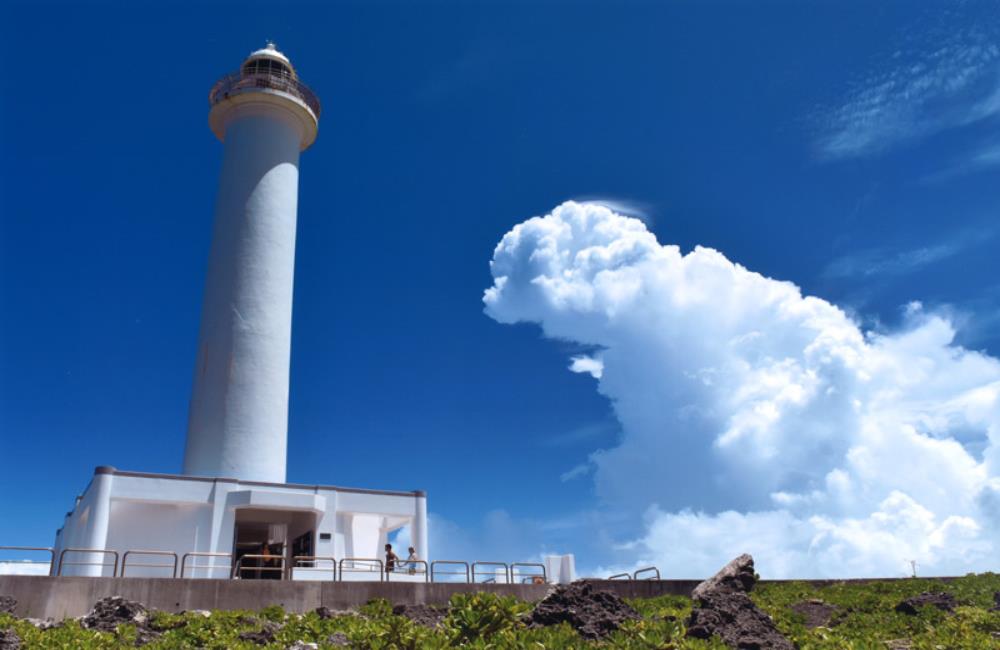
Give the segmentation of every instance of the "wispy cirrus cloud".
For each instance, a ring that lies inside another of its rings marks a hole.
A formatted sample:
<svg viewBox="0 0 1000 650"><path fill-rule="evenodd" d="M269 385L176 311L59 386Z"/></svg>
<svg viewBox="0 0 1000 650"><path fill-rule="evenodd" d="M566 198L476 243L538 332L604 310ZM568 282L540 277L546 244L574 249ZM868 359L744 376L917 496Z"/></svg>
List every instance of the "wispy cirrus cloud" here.
<svg viewBox="0 0 1000 650"><path fill-rule="evenodd" d="M609 421L599 421L582 425L575 428L538 439L538 444L547 447L557 447L577 445L583 443L590 443L611 438L618 430L616 423ZM599 374L591 376L599 377Z"/></svg>
<svg viewBox="0 0 1000 650"><path fill-rule="evenodd" d="M561 474L560 479L561 482L567 482L585 476L591 472L593 466L588 463L582 463Z"/></svg>
<svg viewBox="0 0 1000 650"><path fill-rule="evenodd" d="M992 230L964 231L944 241L928 245L905 249L895 249L882 247L859 250L834 260L824 269L823 276L829 279L868 278L906 275L933 264L951 258L972 247L988 241L994 234Z"/></svg>
<svg viewBox="0 0 1000 650"><path fill-rule="evenodd" d="M842 159L870 155L950 129L969 125L1000 114L1000 49L995 43L997 35L978 28L961 30L929 30L918 38L913 46L895 51L879 66L860 81L841 104L823 109L815 116L819 126L817 148L820 156L826 159Z"/></svg>
<svg viewBox="0 0 1000 650"><path fill-rule="evenodd" d="M956 177L992 169L1000 164L1000 141L991 141L968 153L956 158L949 164L943 168L927 175L923 180L927 182L935 182L944 181Z"/></svg>

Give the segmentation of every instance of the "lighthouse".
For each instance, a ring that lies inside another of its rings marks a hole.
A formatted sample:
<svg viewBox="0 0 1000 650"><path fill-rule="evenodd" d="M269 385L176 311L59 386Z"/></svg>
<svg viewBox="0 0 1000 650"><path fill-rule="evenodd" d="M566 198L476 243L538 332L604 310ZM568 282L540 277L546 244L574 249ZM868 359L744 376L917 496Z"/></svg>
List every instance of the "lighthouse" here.
<svg viewBox="0 0 1000 650"><path fill-rule="evenodd" d="M289 59L270 44L248 56L238 71L222 78L210 91L209 125L224 147L204 295L184 458L184 474L200 476L222 476L280 483L285 482L293 284L300 153L316 140L320 105L315 95L302 83Z"/></svg>
<svg viewBox="0 0 1000 650"><path fill-rule="evenodd" d="M164 474L97 467L88 486L76 499L56 535L52 573L58 575L192 577L225 579L262 577L242 560L266 550L281 566L284 579L383 580L378 559L390 536L406 526L419 558L429 559L427 493L330 485L285 483L292 304L300 153L316 141L320 101L300 80L289 59L270 44L246 57L239 70L220 79L209 92L209 126L224 148L217 196L188 421L183 474ZM392 580L426 581L428 565L396 576ZM359 458L328 463L329 472L335 476L339 462L365 462ZM149 562L150 557L173 557L173 563Z"/></svg>

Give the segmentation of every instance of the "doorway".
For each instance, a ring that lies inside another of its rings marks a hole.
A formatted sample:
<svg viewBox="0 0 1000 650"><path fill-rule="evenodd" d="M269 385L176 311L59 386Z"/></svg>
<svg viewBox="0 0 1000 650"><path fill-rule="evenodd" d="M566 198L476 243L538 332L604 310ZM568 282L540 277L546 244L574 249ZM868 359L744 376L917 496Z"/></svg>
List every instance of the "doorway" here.
<svg viewBox="0 0 1000 650"><path fill-rule="evenodd" d="M294 556L312 555L317 518L314 512L254 509L245 508L236 510L233 551L234 572L236 577L243 579L262 579L279 580L284 578Z"/></svg>

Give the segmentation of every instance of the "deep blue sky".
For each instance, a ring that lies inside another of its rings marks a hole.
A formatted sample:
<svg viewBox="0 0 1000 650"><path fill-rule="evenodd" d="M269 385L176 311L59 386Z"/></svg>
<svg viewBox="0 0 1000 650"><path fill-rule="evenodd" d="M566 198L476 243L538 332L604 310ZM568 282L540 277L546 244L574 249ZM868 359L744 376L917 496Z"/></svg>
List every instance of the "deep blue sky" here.
<svg viewBox="0 0 1000 650"><path fill-rule="evenodd" d="M431 512L472 531L501 509L518 519L547 521L595 507L588 481L560 481L560 475L616 440L617 425L590 377L566 371L572 347L544 340L535 326L502 326L481 313L493 247L513 225L571 198L607 198L638 205L661 242L716 247L738 263L849 308L869 327L891 327L911 299L960 315L964 344L1000 354L995 224L1000 189L986 147L996 144L996 117L954 118L939 102L961 102L962 96L929 97L899 128L883 125L878 143L834 152L828 140L893 58L918 57L954 31L996 23L989 4L921 3L660 3L652 4L230 4L193 7L171 3L60 5L5 3L0 30L7 56L0 91L0 543L46 544L97 464L151 472L179 472L221 147L207 127L208 88L270 37L324 102L318 142L302 156L292 358L289 481L429 491ZM551 548L582 548L571 527L546 532Z"/></svg>

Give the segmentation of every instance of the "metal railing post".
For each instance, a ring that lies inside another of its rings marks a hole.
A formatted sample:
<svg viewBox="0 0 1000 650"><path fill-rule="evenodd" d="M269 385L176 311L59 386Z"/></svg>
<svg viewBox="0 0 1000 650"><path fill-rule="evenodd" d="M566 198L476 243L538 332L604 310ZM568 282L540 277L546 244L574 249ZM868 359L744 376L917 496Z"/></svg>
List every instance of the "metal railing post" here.
<svg viewBox="0 0 1000 650"><path fill-rule="evenodd" d="M207 557L225 557L231 559L228 565L216 565L210 564L203 566L194 565L192 569L206 569L210 571L226 568L227 572L227 577L231 574L232 566L232 553L198 552L188 552L182 556L180 568L180 577L184 579L188 558Z"/></svg>
<svg viewBox="0 0 1000 650"><path fill-rule="evenodd" d="M632 579L639 580L639 575L645 573L654 573L656 577L644 578L646 580L661 580L660 573L658 568L654 566L650 566L636 570L632 575Z"/></svg>
<svg viewBox="0 0 1000 650"><path fill-rule="evenodd" d="M285 557L277 555L249 554L243 554L232 567L231 575L231 579L242 578L243 571L249 571L270 572L279 572L279 579L284 579L286 571L285 564ZM247 567L243 566L243 561L247 559L252 559L272 562L279 561L280 566L255 566Z"/></svg>
<svg viewBox="0 0 1000 650"><path fill-rule="evenodd" d="M119 556L118 551L105 549L71 548L67 548L62 550L59 556L59 563L56 575L61 577L64 566L99 566L104 567L109 566L104 562L65 562L65 557L67 553L93 553L113 556L112 577L117 576Z"/></svg>
<svg viewBox="0 0 1000 650"><path fill-rule="evenodd" d="M171 568L172 572L170 577L173 578L177 577L178 557L176 553L168 551L148 550L126 550L122 557L120 577L126 577L126 573L127 561L130 554L137 555L145 555L168 556L173 558L173 564L156 564L142 563L138 564L134 563L131 565L150 568Z"/></svg>
<svg viewBox="0 0 1000 650"><path fill-rule="evenodd" d="M373 563L378 565L379 581L382 582L386 580L386 573L384 569L384 564L382 560L377 558L342 558L339 563L340 581L344 582L344 562L352 562L352 568L348 570L351 572L364 572L371 573L371 571L363 571L353 568L353 563L360 562Z"/></svg>
<svg viewBox="0 0 1000 650"><path fill-rule="evenodd" d="M421 560L400 560L393 572L386 572L386 581L389 581L392 574L415 575L423 572L425 579L425 583L430 581L428 562ZM418 571L411 567L406 567L407 564L411 564L423 565L423 571Z"/></svg>
<svg viewBox="0 0 1000 650"><path fill-rule="evenodd" d="M436 582L435 577L438 575L464 575L466 584L470 582L470 568L468 563L463 561L443 560L436 560L430 563L430 582ZM445 565L460 566L464 567L464 572L439 571L436 569L437 565Z"/></svg>
<svg viewBox="0 0 1000 650"><path fill-rule="evenodd" d="M332 571L332 576L331 581L337 581L337 560L332 556L294 556L287 570L287 579L294 580L294 572L296 569L304 571ZM320 568L313 566L298 566L298 562L307 562L314 563L320 561L330 561L333 566L329 569Z"/></svg>
<svg viewBox="0 0 1000 650"><path fill-rule="evenodd" d="M519 563L515 562L510 565L511 582L514 582L515 567L537 567L541 569L541 577L543 583L547 583L547 574L545 565L540 563ZM532 579L538 577L538 574L529 574L525 577Z"/></svg>
<svg viewBox="0 0 1000 650"><path fill-rule="evenodd" d="M49 555L49 568L48 575L53 576L56 569L55 549L48 547L11 546L0 546L0 551L42 552L47 552ZM43 561L33 560L25 560L21 564L43 564Z"/></svg>
<svg viewBox="0 0 1000 650"><path fill-rule="evenodd" d="M472 563L471 567L472 571L472 583L476 583L476 570L477 566L481 566L486 567L486 566L503 567L504 571L504 576L507 584L511 584L509 566L503 562L477 561ZM495 582L496 579L496 574L495 572L491 574ZM479 572L482 576L483 572Z"/></svg>

